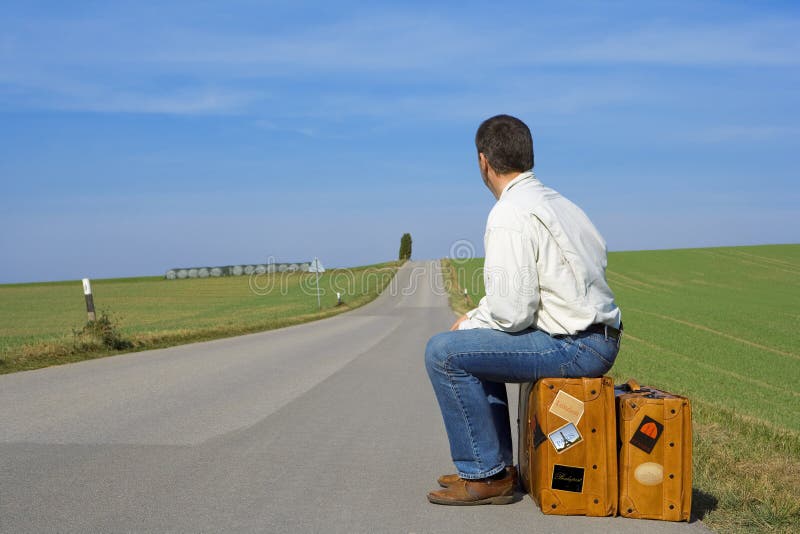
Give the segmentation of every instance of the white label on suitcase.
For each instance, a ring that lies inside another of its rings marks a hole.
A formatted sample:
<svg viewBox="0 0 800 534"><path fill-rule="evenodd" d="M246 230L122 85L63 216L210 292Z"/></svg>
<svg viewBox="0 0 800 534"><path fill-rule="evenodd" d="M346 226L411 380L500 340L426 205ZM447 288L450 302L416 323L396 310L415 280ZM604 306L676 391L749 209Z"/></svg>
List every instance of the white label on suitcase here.
<svg viewBox="0 0 800 534"><path fill-rule="evenodd" d="M565 420L573 423L577 425L581 418L584 412L584 403L578 399L561 390L557 394L552 404L549 409L550 412Z"/></svg>

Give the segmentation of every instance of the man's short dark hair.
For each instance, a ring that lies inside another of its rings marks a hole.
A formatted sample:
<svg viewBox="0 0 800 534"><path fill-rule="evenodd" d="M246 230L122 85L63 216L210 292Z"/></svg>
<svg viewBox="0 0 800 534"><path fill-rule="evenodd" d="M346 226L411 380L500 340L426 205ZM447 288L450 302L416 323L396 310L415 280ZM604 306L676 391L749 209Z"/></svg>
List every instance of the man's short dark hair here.
<svg viewBox="0 0 800 534"><path fill-rule="evenodd" d="M501 174L513 172L524 172L533 168L534 162L532 135L526 124L517 118L507 115L497 115L486 120L480 125L477 131L475 141L478 152L483 153L494 170Z"/></svg>

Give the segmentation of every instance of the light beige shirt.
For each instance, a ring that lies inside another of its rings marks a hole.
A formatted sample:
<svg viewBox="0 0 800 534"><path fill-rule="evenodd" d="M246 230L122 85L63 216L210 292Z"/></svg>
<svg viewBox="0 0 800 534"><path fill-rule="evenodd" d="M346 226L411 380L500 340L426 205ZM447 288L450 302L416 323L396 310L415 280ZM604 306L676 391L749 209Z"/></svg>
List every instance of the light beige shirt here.
<svg viewBox="0 0 800 534"><path fill-rule="evenodd" d="M459 329L488 328L511 332L519 331L532 326L552 334L575 334L598 322L619 328L621 314L606 280L607 253L605 241L581 209L555 191L543 185L531 170L520 174L506 185L488 217L484 239L485 249L484 277L486 296L480 300L478 307L468 312Z"/></svg>

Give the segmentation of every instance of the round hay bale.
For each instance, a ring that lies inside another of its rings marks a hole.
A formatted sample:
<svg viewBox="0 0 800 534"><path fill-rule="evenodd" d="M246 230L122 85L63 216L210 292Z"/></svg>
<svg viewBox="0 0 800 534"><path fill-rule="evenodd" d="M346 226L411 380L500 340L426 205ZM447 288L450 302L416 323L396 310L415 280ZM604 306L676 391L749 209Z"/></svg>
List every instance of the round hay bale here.
<svg viewBox="0 0 800 534"><path fill-rule="evenodd" d="M291 272L295 272L299 270L299 266L296 264L290 264L288 267L288 271Z"/></svg>
<svg viewBox="0 0 800 534"><path fill-rule="evenodd" d="M231 274L235 276L240 276L244 273L244 269L241 265L236 265L231 268Z"/></svg>
<svg viewBox="0 0 800 534"><path fill-rule="evenodd" d="M209 269L207 268L200 268L198 271L198 277L201 278L205 278L209 277Z"/></svg>
<svg viewBox="0 0 800 534"><path fill-rule="evenodd" d="M175 270L168 270L165 276L167 280L174 280L177 278L177 274Z"/></svg>
<svg viewBox="0 0 800 534"><path fill-rule="evenodd" d="M247 265L244 269L244 273L245 275L249 275L253 274L254 270L255 270L255 266L251 265Z"/></svg>
<svg viewBox="0 0 800 534"><path fill-rule="evenodd" d="M198 276L198 269L196 268L192 268L188 270L188 277L191 278L197 278Z"/></svg>
<svg viewBox="0 0 800 534"><path fill-rule="evenodd" d="M257 265L255 268L255 274L261 275L266 273L267 269L266 265Z"/></svg>
<svg viewBox="0 0 800 534"><path fill-rule="evenodd" d="M310 264L308 263L303 263L300 265L300 269L302 272L306 272L309 270L310 266Z"/></svg>
<svg viewBox="0 0 800 534"><path fill-rule="evenodd" d="M276 265L274 264L268 264L267 267L267 272L270 273L275 273L276 271Z"/></svg>
<svg viewBox="0 0 800 534"><path fill-rule="evenodd" d="M287 265L285 264L279 264L277 268L278 270L278 272L286 272L287 268Z"/></svg>
<svg viewBox="0 0 800 534"><path fill-rule="evenodd" d="M185 269L181 269L177 271L177 276L179 279L183 279L187 278L188 274L188 271Z"/></svg>
<svg viewBox="0 0 800 534"><path fill-rule="evenodd" d="M213 277L221 277L223 272L221 268L217 267L210 269L210 275Z"/></svg>

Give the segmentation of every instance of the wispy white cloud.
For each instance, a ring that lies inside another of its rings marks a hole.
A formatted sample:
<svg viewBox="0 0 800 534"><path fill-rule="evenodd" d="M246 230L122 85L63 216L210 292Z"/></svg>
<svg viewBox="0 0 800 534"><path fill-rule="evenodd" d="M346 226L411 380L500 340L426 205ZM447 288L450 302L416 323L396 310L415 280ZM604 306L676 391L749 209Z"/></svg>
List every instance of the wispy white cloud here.
<svg viewBox="0 0 800 534"><path fill-rule="evenodd" d="M778 140L779 139L789 139L794 140L800 138L800 127L796 127L773 125L721 125L705 128L689 134L686 136L693 141L705 143L726 143L734 141L753 141L751 142Z"/></svg>
<svg viewBox="0 0 800 534"><path fill-rule="evenodd" d="M152 94L141 94L126 92L108 92L96 99L80 96L71 100L65 99L57 107L70 108L86 111L155 114L189 115L206 114L221 114L238 112L244 110L254 99L252 95L245 92L213 90L189 90L189 91L165 94L160 93Z"/></svg>
<svg viewBox="0 0 800 534"><path fill-rule="evenodd" d="M571 85L565 79L549 78L550 83L536 83L532 78L520 77L507 84L488 88L467 88L443 92L425 93L421 91L391 95L384 95L354 90L321 95L316 100L316 105L300 106L291 114L309 119L332 120L343 120L349 117L360 117L382 119L395 117L397 121L444 120L473 120L477 116L488 116L502 110L520 115L532 114L571 115L592 109L627 102L642 96L642 89L632 82L599 81L591 86Z"/></svg>
<svg viewBox="0 0 800 534"><path fill-rule="evenodd" d="M557 61L591 63L629 63L685 65L797 65L800 61L800 40L796 39L800 31L800 19L766 19L737 23L714 23L703 25L649 25L632 31L600 35L585 43L574 45L556 44L549 54L537 54L535 61Z"/></svg>
<svg viewBox="0 0 800 534"><path fill-rule="evenodd" d="M499 27L487 20L394 10L377 15L355 15L348 19L309 26L294 27L281 33L261 34L219 31L193 28L171 28L154 35L140 60L150 64L166 64L178 69L203 68L242 72L241 68L275 68L277 73L310 69L315 71L378 72L442 69L446 72L465 71L475 75L502 67L559 63L623 63L693 65L707 64L794 65L800 62L800 19L759 19L735 23L644 23L631 30L575 28L565 35L541 26L519 30ZM251 76L271 73L250 71Z"/></svg>
<svg viewBox="0 0 800 534"><path fill-rule="evenodd" d="M320 137L320 133L318 129L313 127L295 126L290 126L280 125L272 121L264 119L258 119L254 121L255 126L263 130L292 133L311 138Z"/></svg>
<svg viewBox="0 0 800 534"><path fill-rule="evenodd" d="M254 102L265 97L252 91L238 88L222 87L204 87L132 89L104 83L100 80L78 80L67 77L34 74L14 83L7 83L0 75L0 110L17 107L50 110L95 112L182 115L228 114L241 112Z"/></svg>
<svg viewBox="0 0 800 534"><path fill-rule="evenodd" d="M256 34L228 33L204 30L178 29L173 36L174 46L162 49L151 56L151 60L176 65L203 65L228 69L239 67L280 67L282 71L309 69L317 71L372 71L413 70L447 66L452 61L465 59L485 48L485 32L461 25L449 19L430 15L394 11L378 15L355 15L350 19L311 26L296 27L279 34Z"/></svg>
<svg viewBox="0 0 800 534"><path fill-rule="evenodd" d="M98 50L91 46L78 53L87 53L99 61L104 57L116 62L115 53L124 52L130 60L156 68L160 65L181 71L192 72L198 68L223 73L256 76L304 72L386 72L427 71L440 68L446 73L460 72L475 75L497 69L523 65L632 63L659 65L795 65L800 63L800 19L765 18L733 23L644 23L631 30L580 28L565 34L540 26L522 29L501 28L485 20L395 10L381 14L355 15L348 19L306 26L289 27L285 31L265 34L222 31L209 29L178 27L153 29L148 38L130 36L130 42L137 43L137 50Z"/></svg>
<svg viewBox="0 0 800 534"><path fill-rule="evenodd" d="M293 115L340 116L351 113L373 116L409 113L453 117L479 109L497 109L498 102L509 101L520 110L572 113L588 107L620 102L643 94L595 73L592 86L543 87L536 84L546 69L593 65L796 65L800 60L800 20L757 19L738 23L685 24L680 22L644 24L633 30L600 29L581 20L571 33L560 31L567 23L554 26L542 24L517 30L500 27L500 23L466 13L451 15L412 8L393 8L369 13L344 14L337 20L309 23L298 20L268 32L176 23L154 19L151 24L127 24L107 14L93 18L21 21L0 39L0 106L112 112L182 114L234 113L253 110L266 100L261 93L286 84L304 88L300 93L287 89L278 111ZM503 87L508 80L521 80L522 89ZM404 95L390 87L410 84ZM315 129L304 126L299 133L315 135ZM366 87L375 85L389 87L376 92Z"/></svg>

